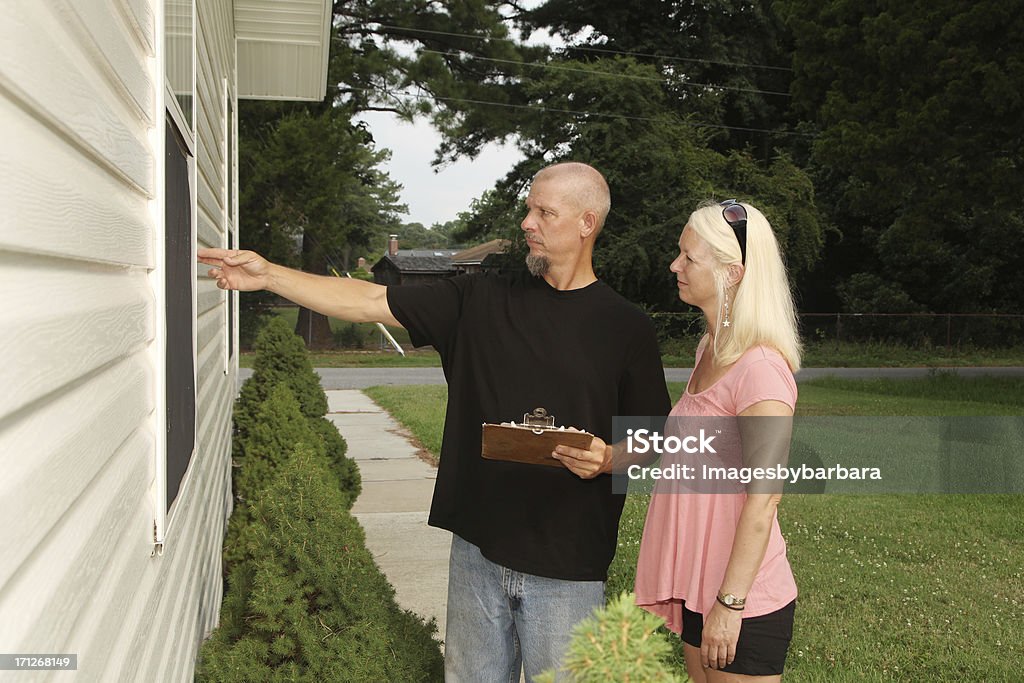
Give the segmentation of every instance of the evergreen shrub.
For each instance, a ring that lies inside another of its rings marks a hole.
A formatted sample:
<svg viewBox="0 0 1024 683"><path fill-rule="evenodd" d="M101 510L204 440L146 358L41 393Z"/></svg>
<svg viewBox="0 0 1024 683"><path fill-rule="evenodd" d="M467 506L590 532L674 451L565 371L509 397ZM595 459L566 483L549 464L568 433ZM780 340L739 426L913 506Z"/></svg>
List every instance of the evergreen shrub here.
<svg viewBox="0 0 1024 683"><path fill-rule="evenodd" d="M284 461L297 444L303 443L314 447L321 455L325 454L322 436L313 428L311 420L302 414L300 405L288 385L282 382L271 388L265 400L259 403L253 413L254 419L244 434L239 434L235 439L237 446L234 462L233 480L236 497L243 502L253 499L269 482L275 469Z"/></svg>
<svg viewBox="0 0 1024 683"><path fill-rule="evenodd" d="M443 665L432 619L428 624L396 605L393 590L367 550L361 526L346 510L347 502L325 457L304 443L276 468L270 487L252 504L252 522L242 535L243 557L230 573L231 589L223 602L221 625L201 648L196 677L200 681L440 681Z"/></svg>
<svg viewBox="0 0 1024 683"><path fill-rule="evenodd" d="M341 327L333 333L333 341L336 348L347 349L361 349L365 348L368 336L356 323L351 323Z"/></svg>
<svg viewBox="0 0 1024 683"><path fill-rule="evenodd" d="M347 507L351 508L361 491L361 479L358 467L353 459L346 457L347 449L347 444L335 425L328 418L309 418L309 424L333 471L337 478L342 491L347 496Z"/></svg>
<svg viewBox="0 0 1024 683"><path fill-rule="evenodd" d="M240 539L252 521L251 503L257 499L270 483L275 472L293 450L300 444L311 447L322 458L326 453L323 439L313 426L313 422L302 414L298 402L286 384L278 383L259 406L251 427L246 433L235 437L236 445L232 471L232 483L236 504L229 520L224 546L223 561L225 572L229 572L241 559L243 545ZM341 442L344 450L344 441L335 429L334 434ZM346 491L346 508L352 506Z"/></svg>
<svg viewBox="0 0 1024 683"><path fill-rule="evenodd" d="M573 683L606 683L610 681L644 683L681 683L689 679L684 673L676 673L671 662L673 651L672 645L665 636L657 631L663 620L636 606L634 594L624 592L576 626L558 680ZM536 679L539 683L555 683L556 672L548 671Z"/></svg>
<svg viewBox="0 0 1024 683"><path fill-rule="evenodd" d="M272 388L279 383L285 383L298 401L303 414L310 418L320 418L327 413L327 401L318 376L313 369L308 353L302 340L283 319L275 317L267 321L258 336L254 346L256 353L253 364L253 374L244 384L235 405L234 418L236 430L243 437L252 426L260 405L269 395Z"/></svg>
<svg viewBox="0 0 1024 683"><path fill-rule="evenodd" d="M307 442L324 450L351 504L362 489L357 465L346 457L347 446L335 427L324 416L328 409L326 396L320 384L320 378L314 370L303 342L291 329L287 322L279 318L273 318L266 323L257 339L253 374L245 383L235 404L233 416L235 431L232 454L236 468L236 480L259 487L258 479L267 470L258 466L268 429L259 428L259 424L266 421L263 405L276 385L283 384L289 388L297 401L301 412L309 421L314 437ZM244 505L244 492L235 485L236 502ZM243 467L253 469L252 476L239 472ZM282 438L287 452L294 444ZM253 453L245 451L255 444L259 446ZM254 443L252 434L259 432Z"/></svg>

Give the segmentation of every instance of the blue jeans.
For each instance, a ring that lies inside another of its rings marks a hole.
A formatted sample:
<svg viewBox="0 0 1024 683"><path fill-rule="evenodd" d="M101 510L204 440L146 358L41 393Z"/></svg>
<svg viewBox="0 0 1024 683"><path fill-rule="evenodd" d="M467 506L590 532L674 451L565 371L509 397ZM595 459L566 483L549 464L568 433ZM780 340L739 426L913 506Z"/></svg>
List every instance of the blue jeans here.
<svg viewBox="0 0 1024 683"><path fill-rule="evenodd" d="M524 668L527 681L546 670L557 670L560 666L574 626L604 604L604 581L572 581L546 578L515 571L487 560L476 546L453 534L451 547L445 642L445 678L447 683L520 683L520 669Z"/></svg>

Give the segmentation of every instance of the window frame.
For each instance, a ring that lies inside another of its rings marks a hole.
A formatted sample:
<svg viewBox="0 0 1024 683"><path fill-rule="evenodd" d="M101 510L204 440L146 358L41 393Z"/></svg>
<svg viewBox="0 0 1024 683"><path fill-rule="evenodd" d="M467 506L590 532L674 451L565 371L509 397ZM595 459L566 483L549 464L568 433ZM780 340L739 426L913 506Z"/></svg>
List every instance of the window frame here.
<svg viewBox="0 0 1024 683"><path fill-rule="evenodd" d="M197 84L196 79L198 54L197 49L197 21L196 0L157 0L156 30L157 44L158 80L164 83L164 103L160 105L160 109L171 109L181 135L187 139L194 159L195 157L195 140L197 105ZM172 1L179 3L185 1L190 4L191 14L191 27L190 38L191 42L190 96L190 115L186 117L167 75L168 62L166 46L166 28L165 21L167 4Z"/></svg>
<svg viewBox="0 0 1024 683"><path fill-rule="evenodd" d="M237 156L238 152L237 105L236 91L229 79L223 78L223 110L225 114L223 125L223 157L225 161L223 189L224 227L222 238L222 246L227 249L238 249L238 190L237 175L238 171ZM238 291L224 290L223 298L225 317L224 363L224 374L228 375L237 370L239 322L239 295Z"/></svg>
<svg viewBox="0 0 1024 683"><path fill-rule="evenodd" d="M150 131L150 146L153 151L155 190L150 216L154 227L153 250L153 266L148 274L155 301L154 337L151 347L153 367L155 371L153 425L155 472L152 496L154 503L153 537L154 554L162 554L164 545L174 524L179 503L189 495L191 474L198 450L198 338L197 321L198 299L198 265L196 258L198 213L197 196L196 132L190 127L166 76L167 60L164 32L165 0L158 0L155 19L156 45L155 73L157 82L163 84L156 88L154 120L163 124L154 125ZM188 175L190 224L191 320L193 391L193 441L187 468L183 474L174 500L168 505L167 411L168 407L167 326L166 248L167 228L166 221L167 195L165 166L167 121L173 124L187 151L186 159ZM191 1L192 20L192 121L196 119L196 3Z"/></svg>

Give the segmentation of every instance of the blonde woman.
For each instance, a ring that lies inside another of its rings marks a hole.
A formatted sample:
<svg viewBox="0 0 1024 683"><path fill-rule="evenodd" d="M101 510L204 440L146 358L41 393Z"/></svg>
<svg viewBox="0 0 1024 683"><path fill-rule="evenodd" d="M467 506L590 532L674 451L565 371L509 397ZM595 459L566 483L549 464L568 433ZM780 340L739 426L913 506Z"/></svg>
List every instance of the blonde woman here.
<svg viewBox="0 0 1024 683"><path fill-rule="evenodd" d="M665 618L669 628L682 636L688 675L696 682L780 681L792 633L797 590L776 515L781 493L748 487L731 493L655 492L651 500L640 549L636 582L637 604ZM790 427L797 394L793 373L799 368L800 354L794 306L778 245L767 219L753 206L730 201L702 206L692 213L679 239L679 256L672 262L680 299L703 310L707 331L697 347L695 366L686 388L669 415L699 419L774 416L773 447L777 457L788 455ZM751 450L752 432L740 425L736 444L746 462Z"/></svg>

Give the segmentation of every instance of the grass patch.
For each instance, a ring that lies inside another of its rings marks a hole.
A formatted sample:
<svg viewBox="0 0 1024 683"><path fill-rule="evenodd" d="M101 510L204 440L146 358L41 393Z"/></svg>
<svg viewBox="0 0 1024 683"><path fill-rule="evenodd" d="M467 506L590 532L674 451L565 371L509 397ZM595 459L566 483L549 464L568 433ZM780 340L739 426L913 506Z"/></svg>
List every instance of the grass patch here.
<svg viewBox="0 0 1024 683"><path fill-rule="evenodd" d="M998 495L789 495L783 498L779 517L801 594L786 681L1020 681L1019 663L1024 657L1024 524L1020 496ZM847 380L824 378L800 384L799 415L1003 415L1024 413L1024 384L1017 378L961 378L939 372L931 377L911 380ZM367 392L438 454L447 392L444 386L392 387L375 387ZM610 569L607 595L631 589L649 497L629 495L620 524L618 550ZM685 383L669 383L673 398L682 393Z"/></svg>
<svg viewBox="0 0 1024 683"><path fill-rule="evenodd" d="M926 347L915 347L899 344L875 342L808 342L802 362L805 367L961 367L980 366L991 367L1018 366L1024 364L1024 346L1004 349Z"/></svg>
<svg viewBox="0 0 1024 683"><path fill-rule="evenodd" d="M446 385L412 385L400 386L388 385L367 388L364 392L405 426L428 451L436 462L440 452L448 393Z"/></svg>
<svg viewBox="0 0 1024 683"><path fill-rule="evenodd" d="M796 415L801 416L836 415L871 416L932 416L943 415L988 416L1018 415L1024 413L1024 379L999 377L960 378L951 373L937 372L928 377L911 379L845 379L834 377L824 377L800 383ZM686 382L668 382L667 386L671 397L678 397L685 390Z"/></svg>
<svg viewBox="0 0 1024 683"><path fill-rule="evenodd" d="M948 349L944 347L919 348L900 344L875 342L810 342L805 340L806 344L802 360L803 366L811 368L826 367L992 367L1019 366L1024 364L1024 346L1002 349L956 348ZM663 362L666 367L692 367L697 343L691 339L662 344Z"/></svg>
<svg viewBox="0 0 1024 683"><path fill-rule="evenodd" d="M889 342L863 342L813 341L804 339L805 346L802 360L804 368L957 368L980 367L993 368L1024 365L1024 347L998 348L957 347L933 346L911 346ZM698 339L690 338L681 338L662 343L662 359L666 368L691 368Z"/></svg>
<svg viewBox="0 0 1024 683"><path fill-rule="evenodd" d="M980 377L965 381L951 372L933 371L928 377L900 380L885 378L854 380L832 377L823 377L800 385L817 389L863 393L878 396L906 399L926 399L934 401L996 404L1020 407L1024 406L1024 378L1014 377ZM963 414L948 412L942 414Z"/></svg>
<svg viewBox="0 0 1024 683"><path fill-rule="evenodd" d="M1023 530L1019 496L862 496L792 495L783 498L779 518L800 592L794 638L787 664L787 681L1019 681L1018 663L1024 655L1024 599L1024 548L1019 541ZM608 595L631 588L649 497L629 495L620 525L618 550L609 572Z"/></svg>

